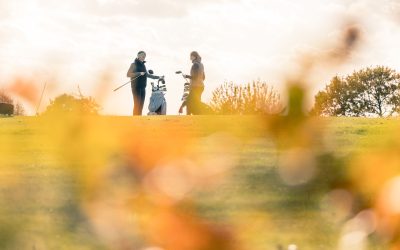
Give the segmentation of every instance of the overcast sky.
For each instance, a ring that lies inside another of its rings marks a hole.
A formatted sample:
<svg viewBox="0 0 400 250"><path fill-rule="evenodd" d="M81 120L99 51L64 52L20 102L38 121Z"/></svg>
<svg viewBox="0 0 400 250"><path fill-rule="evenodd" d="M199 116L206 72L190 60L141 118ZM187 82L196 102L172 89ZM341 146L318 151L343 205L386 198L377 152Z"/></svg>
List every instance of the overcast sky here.
<svg viewBox="0 0 400 250"><path fill-rule="evenodd" d="M15 89L15 79L25 79L21 87L35 89L35 95L24 94L31 102L24 102L29 114L33 114L44 83L48 83L42 105L42 112L51 98L64 93L78 93L78 84L83 95L94 96L103 108L102 114L131 115L133 102L129 85L113 93L114 88L127 81L126 72L140 49L147 52L147 68L154 70L155 74L166 75L167 89L168 114L177 114L183 89L183 79L173 73L179 69L188 74L191 66L188 54L195 49L203 57L206 73L204 100L209 102L212 90L225 81L244 83L259 79L273 85L278 92L284 93L286 80L299 71L299 65L304 58L316 58L340 46L343 39L343 34L348 24L357 27L361 35L360 43L347 58L333 65L318 62L307 82L309 89L309 100L336 74L345 75L366 66L385 65L400 71L400 0L189 0L78 0L62 1L40 0L0 0L0 89ZM146 113L151 91L148 86L145 107Z"/></svg>

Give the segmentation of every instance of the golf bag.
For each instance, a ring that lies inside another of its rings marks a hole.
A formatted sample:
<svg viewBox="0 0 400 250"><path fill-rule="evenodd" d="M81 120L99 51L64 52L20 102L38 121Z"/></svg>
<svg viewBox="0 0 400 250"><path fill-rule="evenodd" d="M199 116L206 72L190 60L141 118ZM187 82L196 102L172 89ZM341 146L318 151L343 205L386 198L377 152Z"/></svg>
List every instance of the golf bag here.
<svg viewBox="0 0 400 250"><path fill-rule="evenodd" d="M150 98L150 102L148 107L149 111L148 115L166 115L167 108L167 104L165 98L166 87L164 78L160 78L158 81L156 87L153 82L151 83L152 87L152 94Z"/></svg>
<svg viewBox="0 0 400 250"><path fill-rule="evenodd" d="M181 99L183 102L187 101L188 95L189 97L190 88L190 84L189 82L185 82L184 87L183 95Z"/></svg>

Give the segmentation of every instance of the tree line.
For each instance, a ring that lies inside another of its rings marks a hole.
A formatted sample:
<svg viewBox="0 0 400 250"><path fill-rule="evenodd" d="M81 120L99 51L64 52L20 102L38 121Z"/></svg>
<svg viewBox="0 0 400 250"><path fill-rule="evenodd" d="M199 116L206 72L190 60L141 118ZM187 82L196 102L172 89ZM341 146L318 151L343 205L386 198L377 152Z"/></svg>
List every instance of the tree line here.
<svg viewBox="0 0 400 250"><path fill-rule="evenodd" d="M346 76L334 76L324 89L318 92L315 96L314 105L309 113L312 115L323 116L377 117L385 117L396 116L400 114L400 74L388 67L381 66L363 68ZM213 91L211 100L209 104L214 114L227 115L249 115L253 114L270 115L282 114L286 109L280 98L279 93L270 85L265 82L259 80L244 84L236 84L232 82L225 82ZM92 97L85 97L80 92L78 96L63 94L50 101L50 103L43 114L53 113L60 111L64 113L74 112L78 112L86 114L98 114L100 107ZM20 103L15 103L4 91L0 91L0 103L7 103L15 105L15 115L24 115L24 109Z"/></svg>
<svg viewBox="0 0 400 250"><path fill-rule="evenodd" d="M325 116L373 117L383 117L398 116L400 113L400 74L393 69L383 66L375 66L362 69L344 77L334 76L324 90L319 91L315 96L314 105L309 113L310 115ZM213 93L211 102L211 106L217 114L281 114L285 109L280 100L280 95L264 82L257 81L251 84L241 85L230 83L226 83L217 88Z"/></svg>
<svg viewBox="0 0 400 250"><path fill-rule="evenodd" d="M337 76L333 77L329 84L326 85L324 90L317 93L315 97L314 106L310 114L325 116L340 116L363 117L389 117L395 115L399 115L400 107L400 74L394 70L384 66L378 66L376 67L370 67L354 72L348 76L342 77Z"/></svg>

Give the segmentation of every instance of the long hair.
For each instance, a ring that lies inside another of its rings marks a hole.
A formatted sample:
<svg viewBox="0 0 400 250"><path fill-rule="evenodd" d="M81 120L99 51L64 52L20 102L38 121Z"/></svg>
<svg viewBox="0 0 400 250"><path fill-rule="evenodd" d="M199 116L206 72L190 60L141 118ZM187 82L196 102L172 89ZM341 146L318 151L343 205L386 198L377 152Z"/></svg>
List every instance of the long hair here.
<svg viewBox="0 0 400 250"><path fill-rule="evenodd" d="M198 52L196 51L192 51L190 55L190 56L194 56L195 57L194 61L196 61L201 62L201 58L202 59Z"/></svg>

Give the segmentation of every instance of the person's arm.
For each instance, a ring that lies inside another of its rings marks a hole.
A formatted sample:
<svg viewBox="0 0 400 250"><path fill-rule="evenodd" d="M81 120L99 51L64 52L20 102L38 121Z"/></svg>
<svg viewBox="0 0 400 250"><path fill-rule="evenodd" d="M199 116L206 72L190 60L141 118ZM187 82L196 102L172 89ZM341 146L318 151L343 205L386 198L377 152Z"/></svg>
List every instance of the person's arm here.
<svg viewBox="0 0 400 250"><path fill-rule="evenodd" d="M191 71L191 75L185 75L184 74L185 78L192 79L198 79L198 77L200 73L200 65L198 63L194 63L192 66Z"/></svg>
<svg viewBox="0 0 400 250"><path fill-rule="evenodd" d="M151 74L147 72L146 75L148 78L155 79L160 79L161 77L160 76L156 76Z"/></svg>
<svg viewBox="0 0 400 250"><path fill-rule="evenodd" d="M136 67L135 63L132 63L129 69L128 68L127 77L134 78L140 75L144 75L144 72L136 72Z"/></svg>
<svg viewBox="0 0 400 250"><path fill-rule="evenodd" d="M183 101L180 107L178 113L179 111L179 114L183 113L183 108L186 106L187 102L185 101Z"/></svg>

